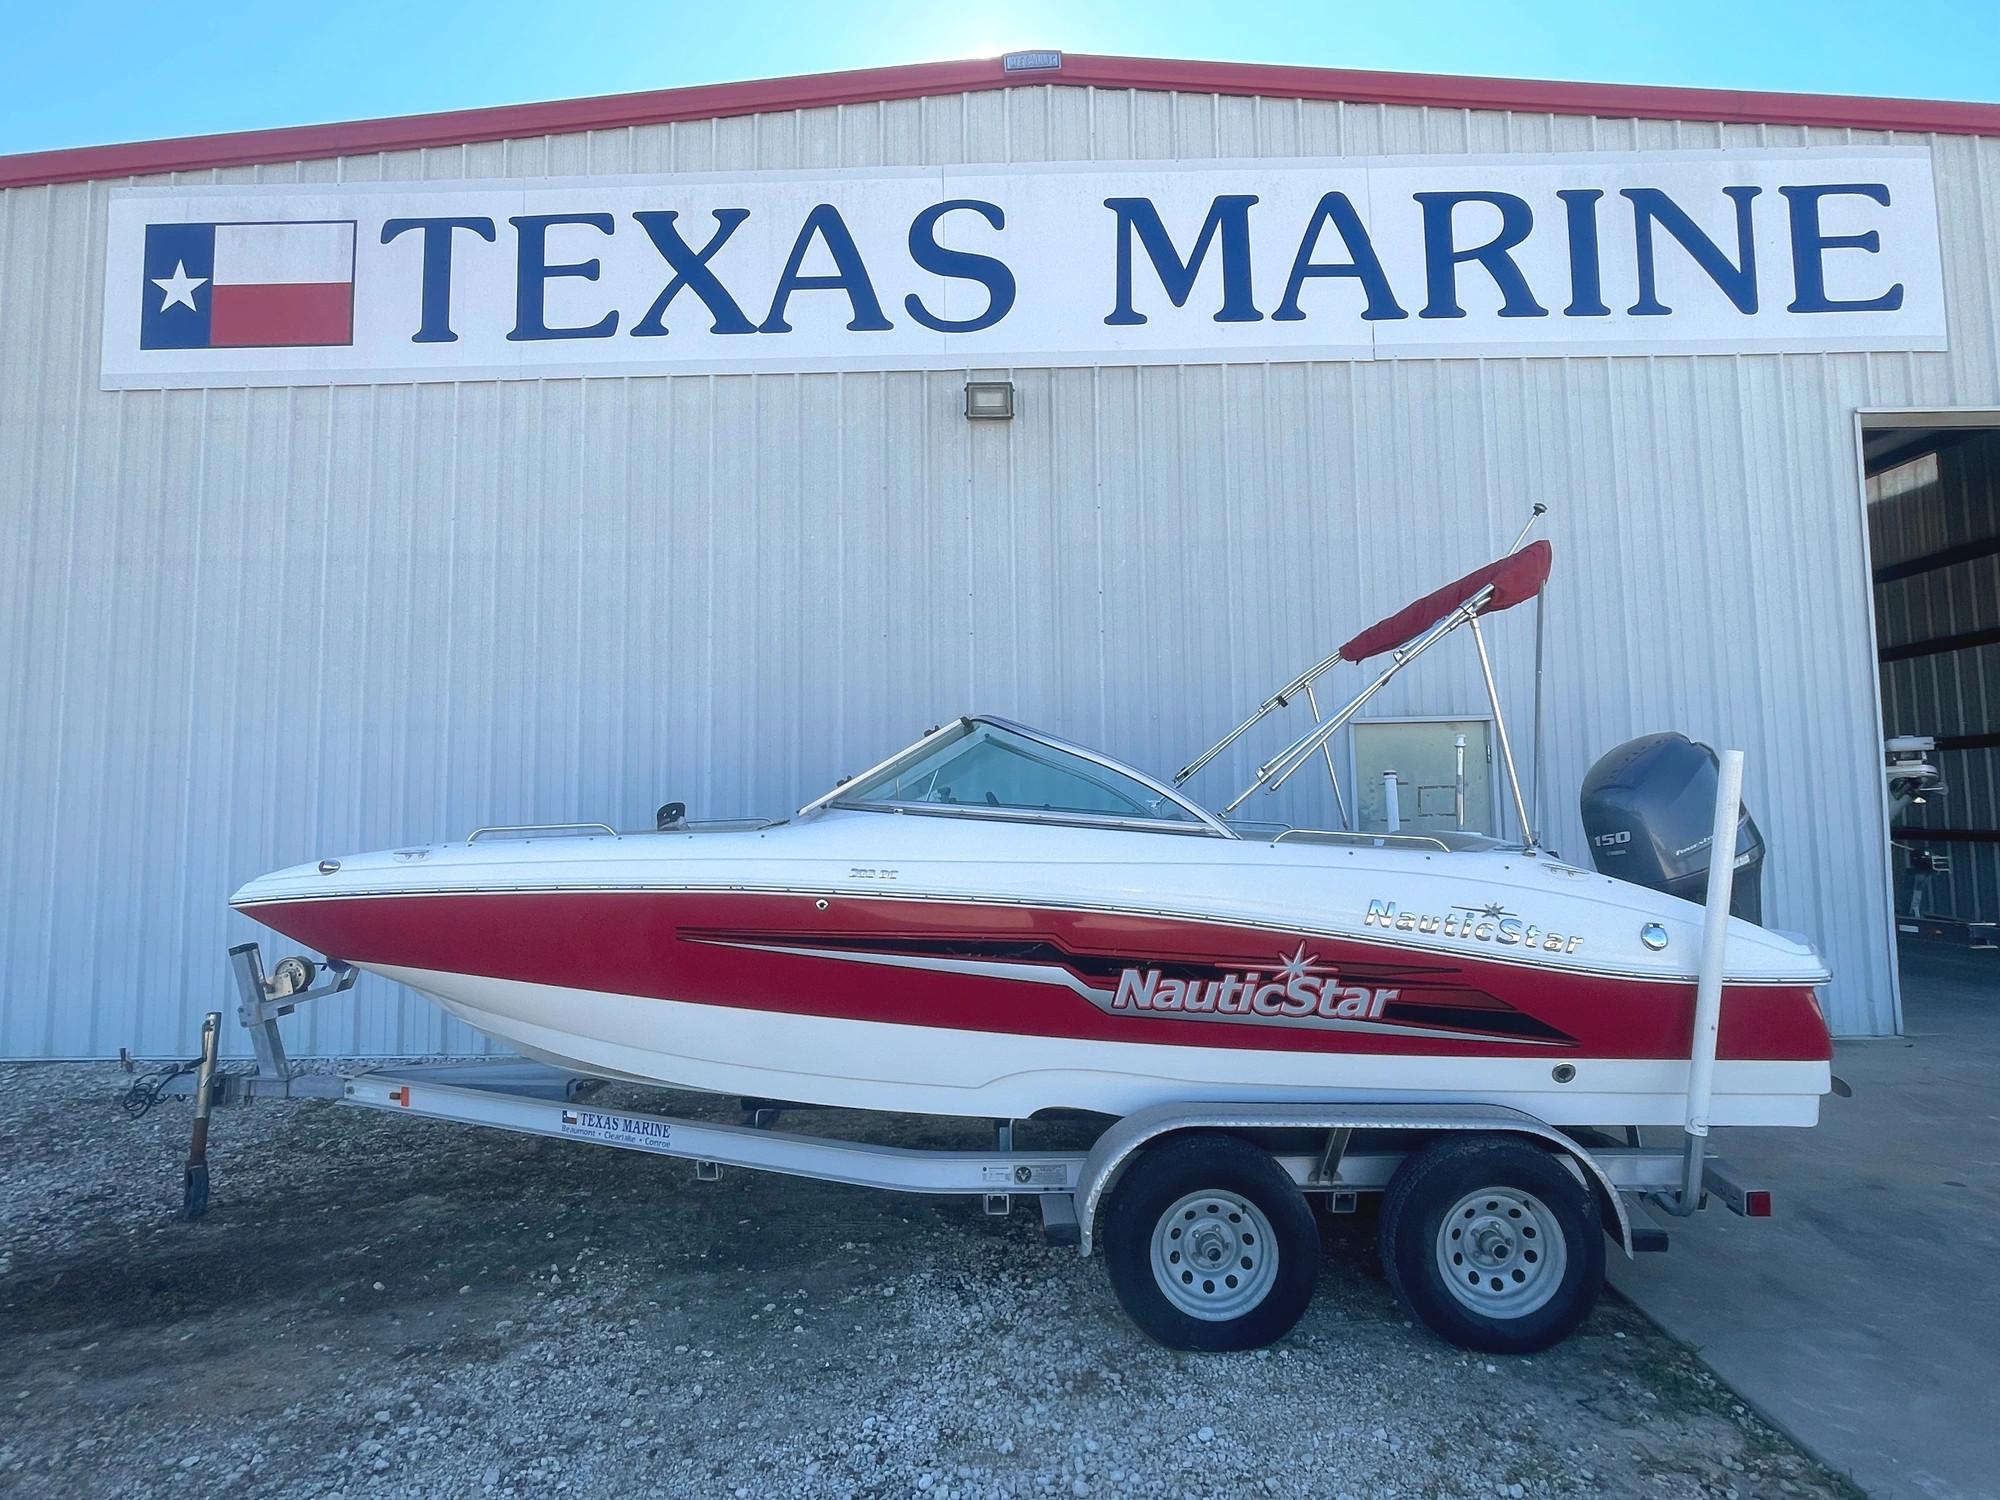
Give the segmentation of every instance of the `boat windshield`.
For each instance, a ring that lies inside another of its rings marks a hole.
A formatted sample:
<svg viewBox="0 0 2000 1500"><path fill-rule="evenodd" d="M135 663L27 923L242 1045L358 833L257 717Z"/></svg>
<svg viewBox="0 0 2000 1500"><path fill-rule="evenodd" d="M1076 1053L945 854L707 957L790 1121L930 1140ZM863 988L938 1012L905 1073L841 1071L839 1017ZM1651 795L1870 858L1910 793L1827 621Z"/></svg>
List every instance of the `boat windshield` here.
<svg viewBox="0 0 2000 1500"><path fill-rule="evenodd" d="M1221 825L1163 787L1098 756L1012 725L985 719L965 719L932 734L891 761L822 799L831 805L945 813L1036 818L1067 822L1143 823L1177 831L1229 834Z"/></svg>

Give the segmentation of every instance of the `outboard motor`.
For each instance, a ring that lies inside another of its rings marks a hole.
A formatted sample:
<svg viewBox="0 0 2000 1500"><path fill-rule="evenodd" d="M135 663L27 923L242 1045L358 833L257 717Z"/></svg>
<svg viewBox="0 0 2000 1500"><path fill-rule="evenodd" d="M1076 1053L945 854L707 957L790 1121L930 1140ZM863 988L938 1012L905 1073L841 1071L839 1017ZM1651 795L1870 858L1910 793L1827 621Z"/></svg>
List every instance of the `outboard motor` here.
<svg viewBox="0 0 2000 1500"><path fill-rule="evenodd" d="M1660 733L1629 741L1600 757L1585 778L1581 793L1581 816L1595 866L1602 873L1700 904L1705 898L1718 780L1718 758L1712 750L1677 733ZM1761 925L1761 876L1765 844L1746 807L1739 814L1730 907L1732 915Z"/></svg>

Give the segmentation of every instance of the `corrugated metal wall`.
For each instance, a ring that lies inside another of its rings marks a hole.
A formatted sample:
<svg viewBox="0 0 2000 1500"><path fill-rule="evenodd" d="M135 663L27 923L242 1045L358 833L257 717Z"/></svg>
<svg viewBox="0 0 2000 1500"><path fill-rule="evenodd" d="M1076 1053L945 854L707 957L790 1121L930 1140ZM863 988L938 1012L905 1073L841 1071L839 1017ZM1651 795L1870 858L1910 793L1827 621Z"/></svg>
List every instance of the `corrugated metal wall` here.
<svg viewBox="0 0 2000 1500"><path fill-rule="evenodd" d="M1947 447L1937 455L1936 481L1869 505L1874 565L1878 568L1924 557L1966 544L2000 536L2000 435L1984 435ZM1885 732L1943 737L1983 736L2000 727L2000 643L1883 662L1881 677ZM1985 556L1880 584L1876 590L1880 642L1883 648L2000 628L2000 557ZM2000 831L2000 749L1981 747L1941 748L1933 758L1948 786L1945 794L1904 812L1899 827ZM2000 920L2000 844L1953 840L1923 846L1949 857L1950 871L1932 878L1925 910L1985 921Z"/></svg>
<svg viewBox="0 0 2000 1500"><path fill-rule="evenodd" d="M445 386L108 394L95 388L106 183L0 193L0 831L0 1056L185 1053L224 982L223 947L254 933L222 904L236 883L277 863L395 842L461 836L476 823L587 818L642 825L670 794L707 816L784 808L962 707L1014 714L1165 770L1351 626L1505 546L1536 499L1554 504L1549 775L1557 847L1581 853L1572 792L1594 755L1629 735L1667 726L1750 751L1750 796L1774 848L1768 909L1776 924L1813 933L1835 962L1834 1018L1847 1033L1894 1028L1870 607L1851 414L1857 406L2000 402L1989 208L2000 199L1997 143L1935 139L1953 340L1948 354L1619 358L1017 371L1021 415L1010 424L967 424L957 375L698 377ZM1839 144L1883 135L1048 87L208 173L198 181L347 181L1012 160ZM475 1045L429 1007L375 983L295 1021L298 1051L401 1054ZM1377 702L1384 714L1477 710L1476 669L1459 650ZM1518 612L1495 627L1519 712L1527 705L1529 620Z"/></svg>

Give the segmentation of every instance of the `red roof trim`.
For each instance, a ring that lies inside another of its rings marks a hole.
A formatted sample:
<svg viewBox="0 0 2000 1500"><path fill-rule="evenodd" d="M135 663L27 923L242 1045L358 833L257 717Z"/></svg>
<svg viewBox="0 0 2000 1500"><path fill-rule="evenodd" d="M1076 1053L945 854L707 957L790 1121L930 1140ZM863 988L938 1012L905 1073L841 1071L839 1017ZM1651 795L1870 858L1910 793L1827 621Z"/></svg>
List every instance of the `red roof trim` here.
<svg viewBox="0 0 2000 1500"><path fill-rule="evenodd" d="M39 152L0 158L0 188L447 146L504 139L1054 83L1117 89L1173 90L1390 104L1656 119L1681 119L2000 137L2000 105L1897 99L1463 77L1254 64L1076 55L1065 55L1059 70L1006 73L997 58L932 63L362 121Z"/></svg>

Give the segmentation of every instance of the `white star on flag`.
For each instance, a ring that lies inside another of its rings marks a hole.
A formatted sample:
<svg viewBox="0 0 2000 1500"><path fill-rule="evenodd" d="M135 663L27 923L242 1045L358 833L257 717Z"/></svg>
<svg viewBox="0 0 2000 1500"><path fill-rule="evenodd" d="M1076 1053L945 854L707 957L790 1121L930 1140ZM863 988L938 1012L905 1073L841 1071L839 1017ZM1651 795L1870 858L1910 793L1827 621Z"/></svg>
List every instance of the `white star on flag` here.
<svg viewBox="0 0 2000 1500"><path fill-rule="evenodd" d="M176 305L183 305L192 311L196 310L194 295L196 288L206 283L209 278L192 277L187 274L184 261L177 261L174 275L167 278L155 278L151 281L164 292L161 313Z"/></svg>

